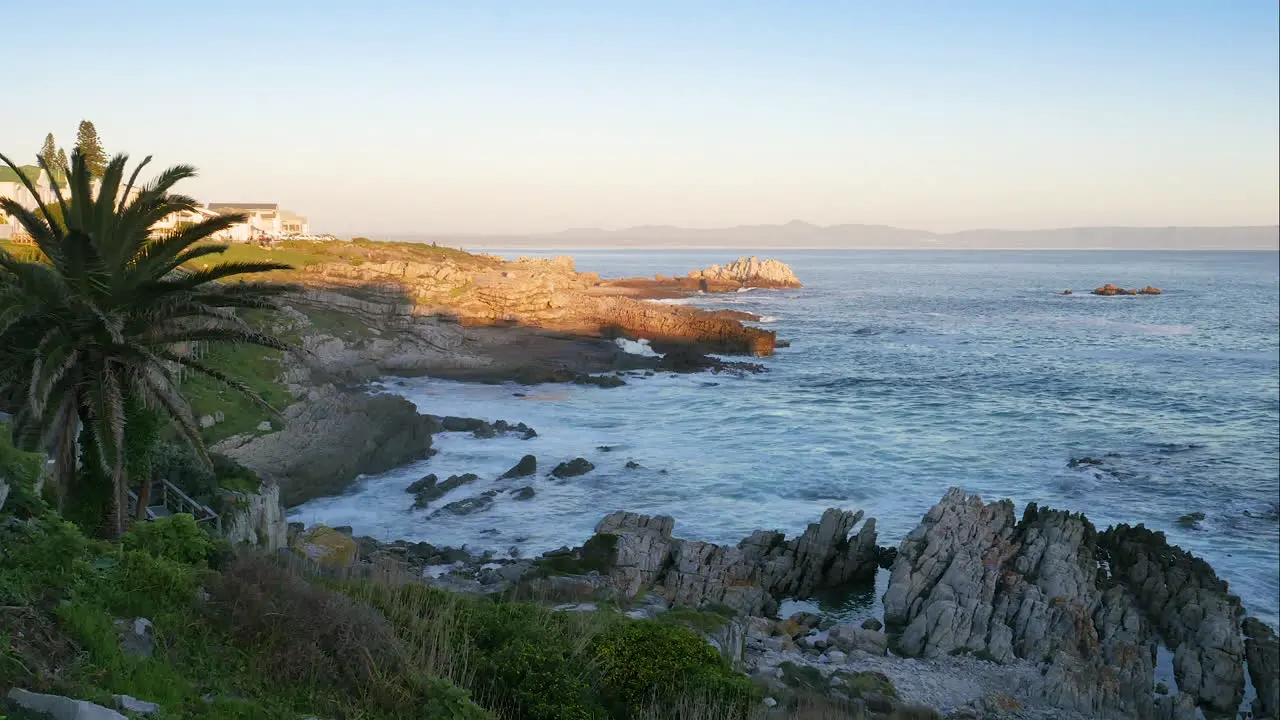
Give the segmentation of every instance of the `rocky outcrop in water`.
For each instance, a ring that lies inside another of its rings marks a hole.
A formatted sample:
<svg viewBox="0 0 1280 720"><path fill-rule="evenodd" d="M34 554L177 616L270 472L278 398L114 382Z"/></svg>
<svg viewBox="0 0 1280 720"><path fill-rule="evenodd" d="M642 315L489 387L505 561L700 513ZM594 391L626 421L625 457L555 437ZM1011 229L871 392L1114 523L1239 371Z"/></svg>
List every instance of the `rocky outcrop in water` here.
<svg viewBox="0 0 1280 720"><path fill-rule="evenodd" d="M409 485L405 490L414 496L413 509L422 509L454 489L473 482L479 479L477 475L473 473L451 476L440 482L435 474L430 474Z"/></svg>
<svg viewBox="0 0 1280 720"><path fill-rule="evenodd" d="M1102 296L1135 295L1159 295L1163 293L1161 289L1149 285L1140 289L1127 289L1111 284L1106 285L1093 289L1092 294Z"/></svg>
<svg viewBox="0 0 1280 720"><path fill-rule="evenodd" d="M740 258L724 266L714 265L707 268L689 272L689 277L694 279L735 283L742 287L779 288L802 288L800 280L786 264L774 259L759 260L754 256Z"/></svg>
<svg viewBox="0 0 1280 720"><path fill-rule="evenodd" d="M211 448L255 472L265 481L279 486L281 502L287 507L317 497L339 494L360 475L384 472L427 457L432 453L432 433L440 429L432 418L419 414L413 403L399 396L336 391L291 406L283 412L285 423L282 430L263 435L233 436Z"/></svg>
<svg viewBox="0 0 1280 720"><path fill-rule="evenodd" d="M675 605L695 607L708 603L724 604L743 614L770 614L776 610L779 597L807 597L817 590L873 577L876 567L875 520L869 520L855 533L851 532L862 519L864 513L828 509L818 523L811 524L800 536L790 540L777 531L757 531L733 547L673 538L674 519L666 516L651 516L620 512L605 517L596 527L596 537L614 537L610 576L625 595L633 596L644 586L654 587Z"/></svg>
<svg viewBox="0 0 1280 720"><path fill-rule="evenodd" d="M1084 516L1028 506L1019 522L1009 500L985 504L977 497L954 488L925 516L921 524L901 543L884 599L885 620L902 655L931 658L961 653L981 654L1001 663L1027 659L1044 665L1049 682L1042 699L1053 706L1091 715L1126 714L1139 717L1163 717L1151 700L1156 642L1162 640L1175 650L1175 673L1180 690L1196 703L1212 711L1229 712L1239 705L1243 692L1243 645L1239 632L1240 604L1207 564L1166 543L1162 534L1122 525L1099 534Z"/></svg>

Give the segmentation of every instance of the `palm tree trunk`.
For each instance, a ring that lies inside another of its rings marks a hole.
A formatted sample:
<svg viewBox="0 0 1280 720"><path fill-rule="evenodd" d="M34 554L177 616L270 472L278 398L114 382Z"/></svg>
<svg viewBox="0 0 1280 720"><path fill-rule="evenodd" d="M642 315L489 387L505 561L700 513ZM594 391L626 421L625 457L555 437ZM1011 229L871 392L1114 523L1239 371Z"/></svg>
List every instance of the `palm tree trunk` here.
<svg viewBox="0 0 1280 720"><path fill-rule="evenodd" d="M60 513L65 511L67 497L77 469L77 440L80 428L80 418L76 408L77 403L71 401L62 413L59 423L60 425L55 443L53 478L49 479L53 484L53 494L56 508Z"/></svg>
<svg viewBox="0 0 1280 720"><path fill-rule="evenodd" d="M134 514L134 519L139 522L147 520L147 512L150 502L151 483L149 479L143 479L138 488L138 499Z"/></svg>

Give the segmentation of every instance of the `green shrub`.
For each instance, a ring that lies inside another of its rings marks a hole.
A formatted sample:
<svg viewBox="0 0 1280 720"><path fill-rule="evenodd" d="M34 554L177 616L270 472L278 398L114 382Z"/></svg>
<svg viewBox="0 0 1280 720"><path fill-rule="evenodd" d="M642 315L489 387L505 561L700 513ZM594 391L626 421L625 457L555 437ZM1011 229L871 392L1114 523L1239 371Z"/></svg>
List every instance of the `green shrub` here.
<svg viewBox="0 0 1280 720"><path fill-rule="evenodd" d="M682 693L700 691L728 702L752 694L750 682L730 670L718 651L692 630L677 625L640 621L626 621L596 639L594 651L601 673L600 691L610 702L615 715L631 714L654 701L674 700Z"/></svg>
<svg viewBox="0 0 1280 720"><path fill-rule="evenodd" d="M516 603L478 605L471 620L470 629L475 651L472 657L475 670L477 694L518 717L534 720L588 720L605 716L602 709L590 695L594 673L580 647L574 642L572 624L576 619L568 613L555 613L536 605Z"/></svg>
<svg viewBox="0 0 1280 720"><path fill-rule="evenodd" d="M123 549L143 551L155 557L192 565L206 565L215 548L214 540L199 528L193 516L186 513L180 513L171 516L137 524L120 539Z"/></svg>
<svg viewBox="0 0 1280 720"><path fill-rule="evenodd" d="M19 605L62 599L73 585L91 572L85 554L89 543L77 527L48 512L37 519L26 522L0 517L0 604Z"/></svg>

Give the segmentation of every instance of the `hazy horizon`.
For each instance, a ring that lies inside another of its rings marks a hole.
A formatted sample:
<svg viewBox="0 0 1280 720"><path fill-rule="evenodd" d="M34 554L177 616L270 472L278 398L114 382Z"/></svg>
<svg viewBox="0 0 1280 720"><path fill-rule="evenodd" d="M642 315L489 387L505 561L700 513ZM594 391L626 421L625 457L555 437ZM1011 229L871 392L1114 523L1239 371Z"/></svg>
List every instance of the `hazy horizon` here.
<svg viewBox="0 0 1280 720"><path fill-rule="evenodd" d="M15 105L0 116L0 152L29 162L49 131L69 149L80 119L94 120L107 151L154 156L156 167L189 162L202 173L183 190L205 202L272 201L309 217L314 231L377 236L545 235L575 228L724 227L789 223L885 225L937 234L974 229L1031 230L1090 227L1273 226L1280 213L1280 7L1274 2L1203 3L1190 0L1019 4L1010 2L832 3L555 3L516 5L388 2L369 7L331 2L225 3L216 10L142 0L122 5L54 0L5 9L9 27L34 29L60 16L58 52L48 53L44 33L16 31L6 44L11 57L27 59L6 88ZM72 83L86 72L119 81Z"/></svg>

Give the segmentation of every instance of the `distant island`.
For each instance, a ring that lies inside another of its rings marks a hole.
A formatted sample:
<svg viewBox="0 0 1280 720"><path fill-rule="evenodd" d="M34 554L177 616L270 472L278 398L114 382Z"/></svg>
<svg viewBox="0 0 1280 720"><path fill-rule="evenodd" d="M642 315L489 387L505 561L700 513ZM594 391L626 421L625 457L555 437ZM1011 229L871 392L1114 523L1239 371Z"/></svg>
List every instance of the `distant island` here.
<svg viewBox="0 0 1280 720"><path fill-rule="evenodd" d="M781 225L753 225L706 229L665 226L642 226L619 230L573 229L547 234L474 235L456 234L394 234L384 239L421 242L468 248L658 249L662 248L767 250L774 249L1007 249L1065 250L1086 249L1170 250L1280 250L1280 226L1196 227L1083 227L1036 230L979 229L948 233L938 233L879 225L850 224L823 226L797 221Z"/></svg>

